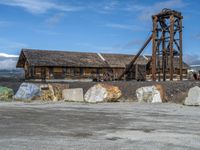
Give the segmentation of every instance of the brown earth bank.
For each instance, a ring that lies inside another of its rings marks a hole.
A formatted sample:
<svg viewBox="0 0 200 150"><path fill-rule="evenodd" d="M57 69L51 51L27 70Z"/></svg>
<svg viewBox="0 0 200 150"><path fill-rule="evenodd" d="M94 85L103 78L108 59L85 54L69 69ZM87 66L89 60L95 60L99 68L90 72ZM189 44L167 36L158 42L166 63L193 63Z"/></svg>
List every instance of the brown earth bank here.
<svg viewBox="0 0 200 150"><path fill-rule="evenodd" d="M136 90L141 87L148 86L150 86L158 84L162 85L165 91L166 95L167 101L177 103L182 103L185 99L187 96L188 90L192 87L196 86L200 86L200 81L173 81L161 82L147 81L143 82L131 81L117 81L113 82L104 82L102 83L107 83L113 85L118 86L122 92L122 101L134 101L137 99L136 96ZM71 85L68 87L73 88L80 87L84 89L84 93L93 85L97 83L93 82L87 83L81 82L83 83L77 82L75 83L68 83Z"/></svg>
<svg viewBox="0 0 200 150"><path fill-rule="evenodd" d="M24 82L24 79L12 77L6 78L8 77L0 77L0 86L3 86L13 89L15 93L16 93L20 85L20 84Z"/></svg>
<svg viewBox="0 0 200 150"><path fill-rule="evenodd" d="M158 84L162 85L165 91L166 95L167 101L177 103L182 103L187 95L188 91L191 87L198 86L200 86L200 81L173 81L161 82L147 81L143 82L131 81L113 81L111 82L100 82L103 83L110 84L116 86L118 86L122 92L122 96L121 101L136 101L136 92L135 92L138 88L146 86L150 86ZM11 88L16 92L22 82L24 82L24 80L23 79L13 78L0 78L0 86L5 86ZM69 84L69 87L72 88L83 88L85 94L88 89L92 86L98 83L99 82L72 82L68 83L60 83L63 84Z"/></svg>

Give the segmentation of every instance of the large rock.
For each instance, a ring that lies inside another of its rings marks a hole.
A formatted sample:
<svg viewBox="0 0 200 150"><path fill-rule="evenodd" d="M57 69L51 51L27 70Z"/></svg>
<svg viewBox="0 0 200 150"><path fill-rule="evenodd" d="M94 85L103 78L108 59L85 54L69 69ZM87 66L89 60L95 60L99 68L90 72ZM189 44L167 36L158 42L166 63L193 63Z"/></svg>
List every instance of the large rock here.
<svg viewBox="0 0 200 150"><path fill-rule="evenodd" d="M54 84L41 84L40 87L40 96L36 98L44 101L56 101L63 100L62 95L62 91L65 89L69 88L69 85L67 84L58 84L52 83Z"/></svg>
<svg viewBox="0 0 200 150"><path fill-rule="evenodd" d="M136 90L136 95L139 102L155 103L161 103L162 101L161 95L159 90L155 87L157 86L145 86L147 87L142 87Z"/></svg>
<svg viewBox="0 0 200 150"><path fill-rule="evenodd" d="M191 87L188 93L188 97L186 97L184 104L184 105L193 106L199 106L200 104L200 88L197 86L196 86L192 88Z"/></svg>
<svg viewBox="0 0 200 150"><path fill-rule="evenodd" d="M105 102L114 102L118 101L118 100L121 96L122 94L119 88L118 87L106 84L99 84L95 85L89 89L86 93L84 97L85 101L90 103Z"/></svg>
<svg viewBox="0 0 200 150"><path fill-rule="evenodd" d="M51 101L55 101L62 100L62 91L65 89L69 88L69 85L67 84L58 84L54 83L50 84L40 84L26 83L22 83L19 89L14 97L14 99L18 99L23 100L25 99L30 100L36 100Z"/></svg>
<svg viewBox="0 0 200 150"><path fill-rule="evenodd" d="M5 87L0 86L0 100L8 100L12 99L13 95L14 95L14 91L12 89Z"/></svg>
<svg viewBox="0 0 200 150"><path fill-rule="evenodd" d="M54 95L58 101L61 100L63 100L62 93L62 92L64 89L68 89L69 88L69 84L63 84L53 83L55 84L51 84L54 92Z"/></svg>
<svg viewBox="0 0 200 150"><path fill-rule="evenodd" d="M40 90L38 86L32 83L22 83L19 88L16 94L14 95L14 99L23 100L30 100L34 98L34 97L39 95Z"/></svg>
<svg viewBox="0 0 200 150"><path fill-rule="evenodd" d="M58 101L58 99L55 95L53 88L54 87L50 84L44 84L40 85L40 96L36 98L43 101Z"/></svg>
<svg viewBox="0 0 200 150"><path fill-rule="evenodd" d="M159 91L162 102L167 102L166 91L166 89L160 84L156 84L155 86L158 91Z"/></svg>
<svg viewBox="0 0 200 150"><path fill-rule="evenodd" d="M64 89L62 92L63 99L66 101L82 102L84 102L83 93L83 89L81 88L76 88L72 89Z"/></svg>

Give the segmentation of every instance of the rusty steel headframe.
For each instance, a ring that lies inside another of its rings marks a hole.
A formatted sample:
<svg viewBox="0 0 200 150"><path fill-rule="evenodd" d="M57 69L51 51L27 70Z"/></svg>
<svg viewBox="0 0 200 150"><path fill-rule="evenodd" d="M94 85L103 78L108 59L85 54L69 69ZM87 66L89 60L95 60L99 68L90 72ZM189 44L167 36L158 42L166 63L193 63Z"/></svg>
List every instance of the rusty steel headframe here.
<svg viewBox="0 0 200 150"><path fill-rule="evenodd" d="M152 16L153 23L152 44L152 78L154 81L157 80L157 75L160 82L161 78L161 72L163 77L163 81L167 80L166 79L166 73L168 68L169 68L170 78L170 80L173 80L174 69L173 64L174 56L179 57L179 61L180 73L179 71L180 76L180 80L182 80L182 21L183 17L180 12L178 12L174 10L167 9L163 9L160 13L157 14ZM168 64L169 61L169 66Z"/></svg>

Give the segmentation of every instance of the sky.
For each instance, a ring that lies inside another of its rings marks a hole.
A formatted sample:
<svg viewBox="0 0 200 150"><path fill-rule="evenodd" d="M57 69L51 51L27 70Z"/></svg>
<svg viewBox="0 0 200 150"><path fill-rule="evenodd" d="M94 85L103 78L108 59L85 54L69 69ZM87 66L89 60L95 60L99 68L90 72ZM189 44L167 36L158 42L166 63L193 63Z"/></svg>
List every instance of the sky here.
<svg viewBox="0 0 200 150"><path fill-rule="evenodd" d="M183 21L183 46L184 60L188 62L197 61L200 59L200 53L199 49L200 43L200 10L200 0L0 0L0 53L4 53L14 55L18 55L21 49L25 48L55 50L62 50L88 52L117 53L135 54L151 33L152 29L152 23L151 16L159 12L164 8L170 8L182 12L184 18ZM145 50L144 54L151 54L151 44Z"/></svg>

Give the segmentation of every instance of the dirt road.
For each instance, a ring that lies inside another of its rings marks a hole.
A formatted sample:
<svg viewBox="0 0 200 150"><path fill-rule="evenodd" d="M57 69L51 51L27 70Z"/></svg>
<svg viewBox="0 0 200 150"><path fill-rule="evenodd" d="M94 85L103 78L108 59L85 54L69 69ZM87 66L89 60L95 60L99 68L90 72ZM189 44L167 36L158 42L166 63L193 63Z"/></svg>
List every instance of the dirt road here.
<svg viewBox="0 0 200 150"><path fill-rule="evenodd" d="M27 104L19 102L17 103L13 103L0 103L0 149L13 149L19 150L36 149L44 149L53 150L57 149L78 150L91 150L98 149L102 150L131 149L167 149L199 149L200 145L200 107L190 107L174 104L149 104L127 103L101 104L85 104L65 103L49 104L33 103Z"/></svg>

